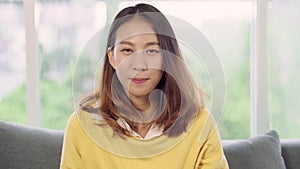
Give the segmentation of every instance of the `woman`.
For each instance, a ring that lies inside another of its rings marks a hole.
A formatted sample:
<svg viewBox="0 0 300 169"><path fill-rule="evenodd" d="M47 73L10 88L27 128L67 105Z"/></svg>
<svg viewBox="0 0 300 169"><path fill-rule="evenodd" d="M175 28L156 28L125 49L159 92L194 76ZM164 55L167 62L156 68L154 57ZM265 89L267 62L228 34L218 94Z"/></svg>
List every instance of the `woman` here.
<svg viewBox="0 0 300 169"><path fill-rule="evenodd" d="M82 101L79 109L69 119L65 135L61 163L61 169L120 169L192 169L196 168L209 169L218 169L229 168L223 153L219 135L213 120L204 106L203 93L193 80L186 67L182 58L178 44L171 26L163 14L151 5L145 4L136 4L138 5L126 8L119 12L112 23L109 33L106 47L107 51L104 62L100 83L95 92Z"/></svg>

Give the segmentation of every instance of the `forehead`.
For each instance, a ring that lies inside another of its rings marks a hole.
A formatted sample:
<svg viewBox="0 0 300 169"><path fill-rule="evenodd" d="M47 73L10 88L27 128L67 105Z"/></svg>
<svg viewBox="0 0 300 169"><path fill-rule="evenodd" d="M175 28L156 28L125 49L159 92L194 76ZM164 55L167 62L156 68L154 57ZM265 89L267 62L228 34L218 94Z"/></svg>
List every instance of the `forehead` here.
<svg viewBox="0 0 300 169"><path fill-rule="evenodd" d="M157 41L157 38L156 33L152 27L152 25L144 19L134 17L134 18L124 23L117 29L116 34L116 43L117 43L124 40L139 38L145 38L150 39L154 41Z"/></svg>

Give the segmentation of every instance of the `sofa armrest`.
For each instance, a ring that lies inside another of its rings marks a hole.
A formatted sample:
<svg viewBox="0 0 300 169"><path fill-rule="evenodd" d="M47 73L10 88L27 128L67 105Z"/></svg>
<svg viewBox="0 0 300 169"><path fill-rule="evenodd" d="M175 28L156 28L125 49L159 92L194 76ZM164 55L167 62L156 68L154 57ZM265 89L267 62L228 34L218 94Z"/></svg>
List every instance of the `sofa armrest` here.
<svg viewBox="0 0 300 169"><path fill-rule="evenodd" d="M299 169L300 163L300 139L280 139L281 143L282 157L284 158L285 164L287 169Z"/></svg>

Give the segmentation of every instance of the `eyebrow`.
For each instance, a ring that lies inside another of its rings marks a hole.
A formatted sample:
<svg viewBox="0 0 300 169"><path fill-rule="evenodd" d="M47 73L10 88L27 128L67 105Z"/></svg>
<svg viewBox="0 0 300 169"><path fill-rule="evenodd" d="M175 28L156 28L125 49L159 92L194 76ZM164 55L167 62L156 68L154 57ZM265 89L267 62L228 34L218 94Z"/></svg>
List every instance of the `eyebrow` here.
<svg viewBox="0 0 300 169"><path fill-rule="evenodd" d="M132 46L133 46L135 45L131 42L127 41L121 41L116 44L126 44ZM149 46L156 45L160 46L159 43L160 42L149 42L145 44L145 46Z"/></svg>

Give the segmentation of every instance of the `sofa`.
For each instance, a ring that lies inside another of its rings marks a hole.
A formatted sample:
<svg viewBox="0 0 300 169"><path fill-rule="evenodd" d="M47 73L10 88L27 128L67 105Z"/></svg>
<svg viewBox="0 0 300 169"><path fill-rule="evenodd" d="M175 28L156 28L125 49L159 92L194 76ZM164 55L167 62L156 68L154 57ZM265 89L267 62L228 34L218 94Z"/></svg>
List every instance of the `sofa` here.
<svg viewBox="0 0 300 169"><path fill-rule="evenodd" d="M60 131L37 128L6 122L0 122L0 168L7 169L58 169L60 161L61 151L63 140L64 132ZM225 155L227 159L230 169L291 169L300 169L300 139L280 140L276 131L270 131L265 134L248 139L240 140L222 140Z"/></svg>

